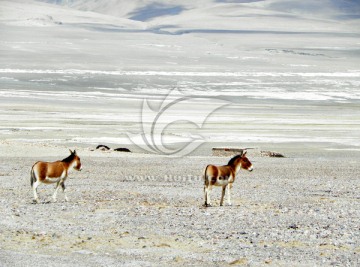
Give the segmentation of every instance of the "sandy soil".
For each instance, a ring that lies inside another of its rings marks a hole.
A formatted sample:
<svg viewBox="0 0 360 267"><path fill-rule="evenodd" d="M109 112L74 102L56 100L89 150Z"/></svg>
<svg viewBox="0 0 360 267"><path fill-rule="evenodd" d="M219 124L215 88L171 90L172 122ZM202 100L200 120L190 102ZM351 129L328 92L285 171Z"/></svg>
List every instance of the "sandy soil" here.
<svg viewBox="0 0 360 267"><path fill-rule="evenodd" d="M1 144L0 187L0 266L182 266L186 265L203 266L228 266L233 265L256 266L359 266L360 242L359 204L360 170L358 166L359 158L322 157L307 155L278 158L259 157L250 150L249 157L254 165L254 172L240 171L232 192L233 206L204 208L201 174L204 167L210 163L221 165L227 163L228 157L196 156L180 158L129 153L90 151L86 148L77 149L83 164L83 172L72 172L66 184L70 201L65 203L62 191L58 195L58 203L50 202L54 186L39 186L40 204L33 204L29 176L31 165L38 160L57 160L67 156L67 148L3 143ZM211 196L218 206L221 188L216 188Z"/></svg>

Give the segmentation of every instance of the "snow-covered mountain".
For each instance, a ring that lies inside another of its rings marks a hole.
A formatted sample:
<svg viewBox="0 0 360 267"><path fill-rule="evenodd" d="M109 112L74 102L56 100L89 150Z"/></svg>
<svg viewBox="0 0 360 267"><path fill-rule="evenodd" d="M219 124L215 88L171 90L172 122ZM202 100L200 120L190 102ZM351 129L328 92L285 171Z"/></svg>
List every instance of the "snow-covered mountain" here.
<svg viewBox="0 0 360 267"><path fill-rule="evenodd" d="M147 21L158 17L176 15L190 10L215 7L221 5L228 5L233 7L235 5L239 8L247 6L287 13L295 15L300 15L312 17L326 17L336 19L355 19L360 17L360 1L354 0L321 0L317 1L309 0L296 1L290 0L195 0L191 1L171 0L135 0L131 1L123 0L38 0L44 2L66 6L85 11L90 11L125 18L130 18L142 21Z"/></svg>
<svg viewBox="0 0 360 267"><path fill-rule="evenodd" d="M308 1L271 0L259 1L245 0L235 1L221 1L199 0L187 1L173 0L169 1L139 0L128 1L124 0L39 0L35 1L3 0L1 4L0 15L0 22L15 25L37 25L41 26L48 25L76 24L109 25L130 29L145 29L159 33L181 34L192 32L204 32L255 31L317 32L322 31L345 32L356 32L360 23L360 1L334 0Z"/></svg>
<svg viewBox="0 0 360 267"><path fill-rule="evenodd" d="M169 1L157 0L2 0L0 11L0 30L4 41L17 32L20 39L27 39L26 35L32 32L28 39L32 39L39 35L37 39L41 44L46 34L46 41L63 39L62 52L68 49L67 54L71 54L78 50L92 58L96 55L103 55L104 64L114 69L114 60L123 62L121 66L139 66L137 59L139 54L135 48L142 46L142 53L140 62L145 63L144 58L151 60L151 66L156 62L151 59L158 58L156 64L187 67L196 65L196 68L201 68L202 64L197 64L197 58L209 60L217 59L209 65L229 69L239 68L231 58L245 57L264 61L272 66L274 62L267 57L278 54L276 68L280 67L281 57L286 57L288 61L299 61L297 65L313 65L314 55L325 59L352 56L348 59L350 63L354 60L358 45L355 40L360 35L359 1L339 0L304 1L274 0L257 1L247 0L234 1L226 0L195 0L189 1L173 0ZM51 46L34 48L23 44L18 46L18 51L35 50L32 56L42 49L51 50ZM92 41L78 43L80 36L85 39L91 37ZM33 27L56 27L52 30L38 29ZM185 37L176 38L177 35L189 35ZM112 48L105 50L100 48L108 46ZM44 50L40 58L49 52ZM73 61L79 56L75 52ZM6 44L2 51L9 49ZM117 55L112 54L115 48ZM304 55L296 59L292 57ZM257 64L262 68L265 64ZM249 65L255 64L254 59ZM325 61L318 61L320 65ZM21 40L25 43L30 40ZM224 62L219 64L218 59Z"/></svg>
<svg viewBox="0 0 360 267"><path fill-rule="evenodd" d="M172 88L178 88L190 95L218 97L231 101L232 105L220 115L209 118L211 126L207 135L211 140L235 142L241 140L259 142L309 142L313 140L358 146L359 119L358 102L360 98L359 88L360 36L359 1L333 0L308 1L272 0L259 1L201 0L184 1L180 0L161 1L139 0L70 0L66 1L0 0L0 107L9 107L3 114L0 124L8 128L32 124L48 126L42 118L50 118L56 130L60 121L69 129L81 119L83 126L62 134L61 140L97 140L101 137L112 139L127 131L138 131L141 127L137 124L143 99L166 96ZM15 121L5 119L24 109L24 105L29 108ZM185 135L191 132L192 127L181 129ZM38 134L41 139L45 134L41 129ZM20 132L18 138L27 137ZM114 125L119 125L118 130L114 130ZM171 136L180 132L174 130Z"/></svg>
<svg viewBox="0 0 360 267"><path fill-rule="evenodd" d="M59 66L71 66L74 62L76 68L84 64L82 59L87 58L90 63L101 62L101 68L105 66L109 69L130 68L145 66L145 69L163 66L167 66L173 69L200 69L215 70L219 69L238 70L249 67L278 69L291 64L306 66L324 65L336 68L339 64L326 62L346 58L347 64L354 65L358 54L358 38L360 34L359 1L339 0L304 1L274 0L257 1L247 0L236 1L224 0L197 0L189 1L173 0L169 1L151 0L2 0L0 11L0 28L3 38L3 49L6 55L13 55L16 59L3 56L0 61L7 65L25 65L20 63L25 51L34 51L24 57L38 59L25 62L40 63L41 59L48 61L53 53L65 53L73 60L64 62L63 56L57 59ZM19 39L16 45L8 46L15 39ZM56 44L63 43L60 52ZM44 42L54 44L44 46ZM40 43L36 47L31 43Z"/></svg>

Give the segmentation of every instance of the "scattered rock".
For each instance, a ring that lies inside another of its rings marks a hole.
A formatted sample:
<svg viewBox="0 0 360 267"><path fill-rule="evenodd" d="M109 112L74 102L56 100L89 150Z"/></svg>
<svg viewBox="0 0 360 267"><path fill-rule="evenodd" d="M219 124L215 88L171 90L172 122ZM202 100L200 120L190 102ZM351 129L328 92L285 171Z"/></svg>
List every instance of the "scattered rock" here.
<svg viewBox="0 0 360 267"><path fill-rule="evenodd" d="M261 151L260 154L262 157L285 157L285 156L279 153L270 151Z"/></svg>
<svg viewBox="0 0 360 267"><path fill-rule="evenodd" d="M299 228L296 224L292 224L288 226L288 229L298 229Z"/></svg>
<svg viewBox="0 0 360 267"><path fill-rule="evenodd" d="M114 149L114 151L123 152L132 152L127 148L118 148Z"/></svg>
<svg viewBox="0 0 360 267"><path fill-rule="evenodd" d="M232 156L236 155L241 154L244 152L244 149L236 148L212 148L212 155L215 156Z"/></svg>
<svg viewBox="0 0 360 267"><path fill-rule="evenodd" d="M111 149L107 146L105 145L99 145L95 148L98 150L107 151Z"/></svg>
<svg viewBox="0 0 360 267"><path fill-rule="evenodd" d="M170 247L172 246L166 243L161 243L155 246L158 247Z"/></svg>
<svg viewBox="0 0 360 267"><path fill-rule="evenodd" d="M244 265L248 263L248 260L245 258L242 258L235 260L229 263L231 265Z"/></svg>
<svg viewBox="0 0 360 267"><path fill-rule="evenodd" d="M105 145L98 145L96 148L96 150L107 151L111 150L111 148ZM121 147L119 148L115 148L114 151L121 152L131 152L130 149Z"/></svg>

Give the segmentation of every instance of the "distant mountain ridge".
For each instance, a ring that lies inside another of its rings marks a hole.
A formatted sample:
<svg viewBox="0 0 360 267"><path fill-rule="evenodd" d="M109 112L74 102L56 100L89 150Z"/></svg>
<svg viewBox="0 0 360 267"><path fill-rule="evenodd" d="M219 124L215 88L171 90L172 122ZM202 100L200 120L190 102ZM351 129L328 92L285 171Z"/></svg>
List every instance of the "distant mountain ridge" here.
<svg viewBox="0 0 360 267"><path fill-rule="evenodd" d="M210 8L220 5L237 5L247 7L252 7L298 15L314 17L325 17L333 19L360 19L360 0L316 0L318 1L308 0L297 1L291 0L194 0L190 1L174 0L134 0L130 1L126 0L37 0L37 1L66 6L80 10L95 12L107 15L141 21L149 21L155 18L166 16L170 16L177 15L184 11L188 10Z"/></svg>

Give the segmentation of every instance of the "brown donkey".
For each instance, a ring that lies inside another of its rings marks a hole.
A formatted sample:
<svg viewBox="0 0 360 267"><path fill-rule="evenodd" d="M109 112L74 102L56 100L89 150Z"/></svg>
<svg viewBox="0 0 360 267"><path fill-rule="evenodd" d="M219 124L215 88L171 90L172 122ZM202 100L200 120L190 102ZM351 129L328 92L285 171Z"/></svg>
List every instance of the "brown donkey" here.
<svg viewBox="0 0 360 267"><path fill-rule="evenodd" d="M76 170L80 171L82 168L80 160L75 150L73 151L70 150L71 155L61 161L49 162L44 162L40 161L35 163L32 167L31 172L31 185L33 190L35 203L39 203L39 200L37 192L37 188L40 183L48 184L57 183L53 197L53 199L56 203L57 197L57 192L59 188L59 184L62 188L65 196L65 200L68 201L65 191L65 184L64 184L70 170L73 168Z"/></svg>
<svg viewBox="0 0 360 267"><path fill-rule="evenodd" d="M228 188L227 197L228 195L228 204L231 205L231 189L232 185L235 180L236 173L242 168L249 171L253 171L253 165L246 156L246 150L245 152L232 158L227 165L222 166L208 165L205 170L204 177L204 192L205 202L204 206L206 207L211 206L210 193L213 186L222 186L222 193L221 197L220 206L222 206L226 188Z"/></svg>

